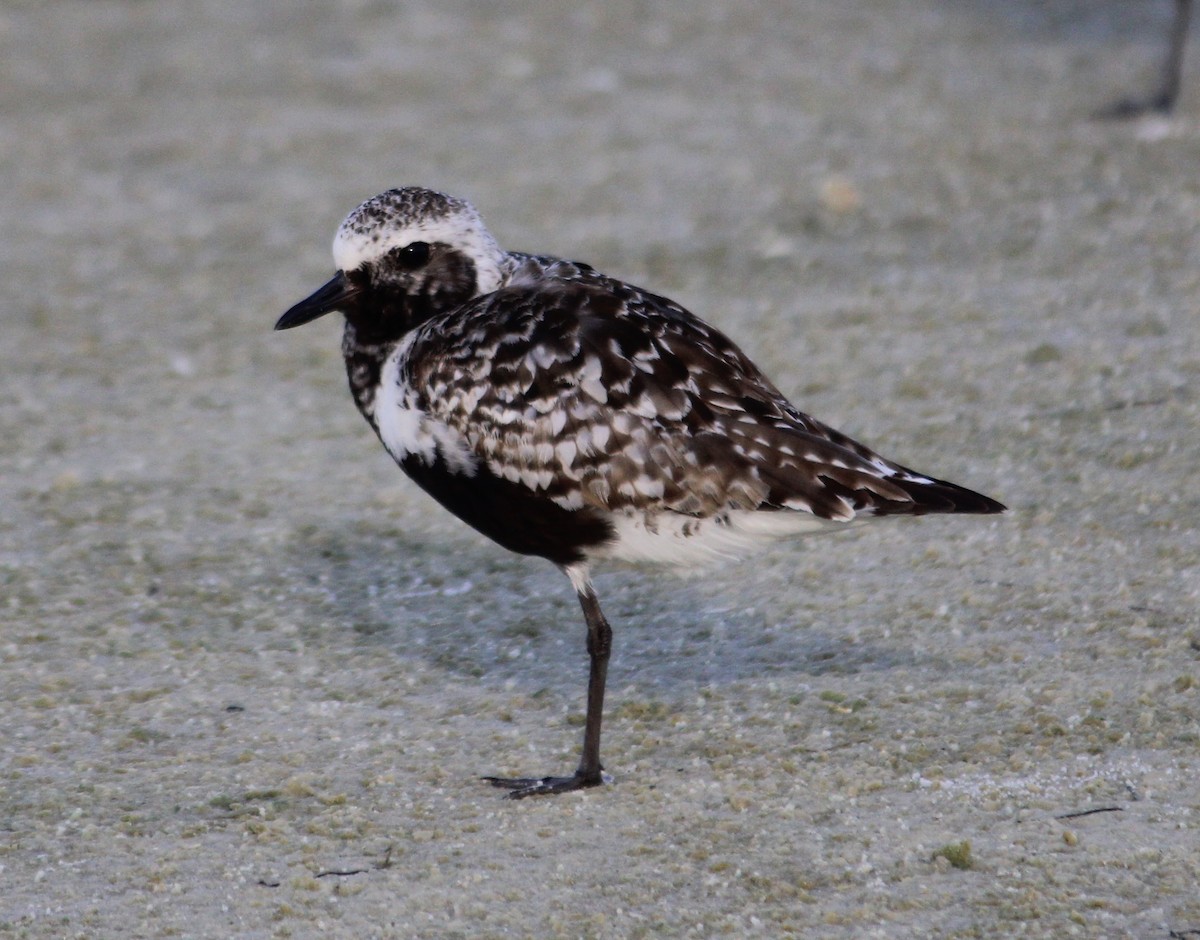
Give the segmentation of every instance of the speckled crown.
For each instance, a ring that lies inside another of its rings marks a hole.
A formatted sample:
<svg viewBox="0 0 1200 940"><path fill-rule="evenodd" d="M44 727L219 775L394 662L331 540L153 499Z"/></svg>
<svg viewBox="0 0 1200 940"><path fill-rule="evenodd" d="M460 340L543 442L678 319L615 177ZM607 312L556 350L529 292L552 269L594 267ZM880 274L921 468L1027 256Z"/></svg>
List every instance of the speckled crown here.
<svg viewBox="0 0 1200 940"><path fill-rule="evenodd" d="M341 271L352 271L378 259L394 248L418 241L447 244L463 252L474 262L481 293L494 289L500 281L500 268L505 255L485 226L479 214L469 202L438 192L418 187L405 187L386 191L366 201L352 211L340 225L333 241L334 262Z"/></svg>

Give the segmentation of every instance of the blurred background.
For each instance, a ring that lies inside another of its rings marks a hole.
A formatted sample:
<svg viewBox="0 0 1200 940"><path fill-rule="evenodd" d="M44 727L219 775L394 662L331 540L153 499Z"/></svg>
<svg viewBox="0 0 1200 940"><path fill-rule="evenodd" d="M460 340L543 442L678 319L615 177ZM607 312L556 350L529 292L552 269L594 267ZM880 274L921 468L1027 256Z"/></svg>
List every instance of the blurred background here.
<svg viewBox="0 0 1200 940"><path fill-rule="evenodd" d="M1194 846L1200 567L1196 462L1200 184L1200 55L1187 58L1176 113L1098 122L1095 111L1157 83L1175 7L1169 0L562 3L55 0L0 8L0 271L0 695L8 715L0 752L0 927L25 936L295 935L466 936L870 935L1033 935L1152 936L1200 926ZM674 298L733 336L799 406L899 460L991 494L1014 508L1002 521L936 520L784 548L721 579L617 570L599 581L617 635L605 751L619 786L577 801L510 808L471 782L479 773L564 770L576 749L584 655L573 597L558 572L488 546L408 485L361 422L345 389L335 317L303 332L272 334L276 316L330 276L333 229L365 197L411 183L470 198L504 247L569 256ZM1103 802L1123 807L1081 836L1053 813ZM977 861L947 874L937 847L967 839ZM317 874L361 867L357 880Z"/></svg>

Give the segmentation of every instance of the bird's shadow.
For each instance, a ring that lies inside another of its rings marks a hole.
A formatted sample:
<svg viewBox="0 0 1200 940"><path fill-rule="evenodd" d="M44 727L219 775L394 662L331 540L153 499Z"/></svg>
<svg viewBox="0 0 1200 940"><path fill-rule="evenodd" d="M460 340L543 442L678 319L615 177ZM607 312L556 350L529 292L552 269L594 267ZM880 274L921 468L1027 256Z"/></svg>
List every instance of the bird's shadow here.
<svg viewBox="0 0 1200 940"><path fill-rule="evenodd" d="M546 561L507 554L465 531L424 533L374 523L301 532L289 553L295 576L323 588L304 629L328 643L340 632L357 643L378 647L398 658L415 657L449 674L499 685L515 684L531 693L578 694L587 674L583 616L567 579ZM659 696L687 695L696 689L769 676L790 677L799 684L814 677L914 668L930 658L884 636L882 629L861 629L837 607L837 594L817 595L786 586L749 563L685 578L659 569L612 568L595 576L598 596L615 633L609 683L615 688L631 683L654 688Z"/></svg>

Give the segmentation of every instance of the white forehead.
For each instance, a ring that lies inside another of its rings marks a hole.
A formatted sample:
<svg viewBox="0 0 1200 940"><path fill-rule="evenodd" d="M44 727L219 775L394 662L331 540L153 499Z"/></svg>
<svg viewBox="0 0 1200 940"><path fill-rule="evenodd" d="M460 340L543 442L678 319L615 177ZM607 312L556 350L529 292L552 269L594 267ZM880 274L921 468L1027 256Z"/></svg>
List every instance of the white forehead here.
<svg viewBox="0 0 1200 940"><path fill-rule="evenodd" d="M350 213L338 228L332 245L335 265L342 271L354 271L367 262L375 261L393 249L417 241L446 244L455 247L473 260L480 275L498 267L502 253L474 208L465 201L427 190L411 187L386 192L365 202Z"/></svg>

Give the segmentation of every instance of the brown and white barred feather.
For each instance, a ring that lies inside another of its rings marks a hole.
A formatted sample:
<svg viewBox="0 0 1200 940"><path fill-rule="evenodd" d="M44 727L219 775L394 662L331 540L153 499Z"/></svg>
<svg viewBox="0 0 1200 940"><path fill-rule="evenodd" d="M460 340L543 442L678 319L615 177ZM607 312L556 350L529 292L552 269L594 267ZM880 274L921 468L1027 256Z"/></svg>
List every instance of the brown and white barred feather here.
<svg viewBox="0 0 1200 940"><path fill-rule="evenodd" d="M447 428L495 475L518 483L568 509L591 508L609 512L669 512L700 519L747 511L790 510L833 522L848 522L861 512L875 515L970 510L976 493L908 471L796 409L729 339L670 301L599 275L584 266L532 257L525 263L538 269L527 281L518 270L509 285L421 325L404 355L401 380L415 395L413 406Z"/></svg>

